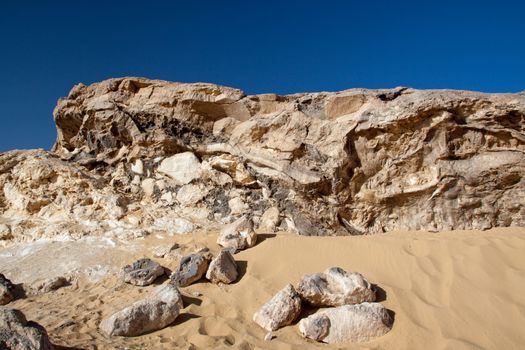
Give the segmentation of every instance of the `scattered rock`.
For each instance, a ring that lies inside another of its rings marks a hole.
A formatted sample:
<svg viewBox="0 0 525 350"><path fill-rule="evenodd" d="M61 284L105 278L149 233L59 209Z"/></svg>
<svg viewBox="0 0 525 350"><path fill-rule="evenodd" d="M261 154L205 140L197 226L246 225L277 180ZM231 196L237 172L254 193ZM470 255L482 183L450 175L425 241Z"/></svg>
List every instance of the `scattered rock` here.
<svg viewBox="0 0 525 350"><path fill-rule="evenodd" d="M68 279L64 277L60 276L56 277L54 277L47 279L40 283L34 286L34 289L41 293L47 293L58 289L68 285L69 283Z"/></svg>
<svg viewBox="0 0 525 350"><path fill-rule="evenodd" d="M221 231L218 237L217 243L223 247L228 248L233 248L236 250L242 250L256 245L257 235L253 229L253 224L252 220L245 216L243 216L232 223L224 227Z"/></svg>
<svg viewBox="0 0 525 350"><path fill-rule="evenodd" d="M123 269L123 278L125 282L135 285L140 286L146 286L152 284L158 277L162 276L165 272L164 268L158 263L152 260L147 258L143 258L136 261L130 265L126 265Z"/></svg>
<svg viewBox="0 0 525 350"><path fill-rule="evenodd" d="M2 274L0 272L0 305L5 305L14 300L16 295L16 288L14 284Z"/></svg>
<svg viewBox="0 0 525 350"><path fill-rule="evenodd" d="M200 175L200 162L196 156L191 152L183 152L167 158L163 160L157 169L157 171L170 177L179 185L184 185L189 183Z"/></svg>
<svg viewBox="0 0 525 350"><path fill-rule="evenodd" d="M271 341L273 338L273 334L272 332L268 332L268 334L267 332L264 338L265 341Z"/></svg>
<svg viewBox="0 0 525 350"><path fill-rule="evenodd" d="M234 258L231 254L229 250L224 249L212 260L208 268L206 275L207 279L214 283L219 283L221 282L227 284L234 282L238 276L237 264Z"/></svg>
<svg viewBox="0 0 525 350"><path fill-rule="evenodd" d="M100 323L100 329L109 336L137 336L149 332L161 329L169 325L174 322L183 307L181 296L176 286L170 284L166 284L156 288L150 296L145 299L136 302L130 306L114 314Z"/></svg>
<svg viewBox="0 0 525 350"><path fill-rule="evenodd" d="M279 223L279 217L280 213L278 208L276 207L270 207L262 215L258 229L266 231L272 233L274 232Z"/></svg>
<svg viewBox="0 0 525 350"><path fill-rule="evenodd" d="M356 272L348 273L342 269L337 267L332 267L321 273L317 273L303 276L297 287L297 291L305 302L317 307L332 306L337 306L349 304L358 304L358 303L375 301L376 295L370 283L360 274Z"/></svg>
<svg viewBox="0 0 525 350"><path fill-rule="evenodd" d="M131 171L137 174L142 175L144 174L144 168L142 160L138 159L137 159L134 164L131 165Z"/></svg>
<svg viewBox="0 0 525 350"><path fill-rule="evenodd" d="M299 322L299 330L302 336L308 338L318 341L327 343L362 342L368 341L386 334L392 327L393 322L386 308L378 303L372 303L364 302L364 303L353 305L345 305L334 308L323 309L304 319Z"/></svg>
<svg viewBox="0 0 525 350"><path fill-rule="evenodd" d="M0 306L0 349L13 350L53 350L54 348L50 341L45 329L37 323L32 321L28 322L24 315L21 311L3 306Z"/></svg>
<svg viewBox="0 0 525 350"><path fill-rule="evenodd" d="M158 246L153 249L153 253L155 257L160 258L162 258L169 254L172 251L179 248L179 244L175 243L172 243L172 244L160 246Z"/></svg>
<svg viewBox="0 0 525 350"><path fill-rule="evenodd" d="M197 281L203 277L206 272L208 268L209 263L211 259L211 254L207 253L196 253L186 256L182 257L177 271L173 272L170 277L172 283L179 287L185 287Z"/></svg>
<svg viewBox="0 0 525 350"><path fill-rule="evenodd" d="M289 284L276 294L270 301L265 304L254 314L253 319L258 325L268 331L273 331L290 324L298 317L301 311L301 300L299 295L291 284Z"/></svg>

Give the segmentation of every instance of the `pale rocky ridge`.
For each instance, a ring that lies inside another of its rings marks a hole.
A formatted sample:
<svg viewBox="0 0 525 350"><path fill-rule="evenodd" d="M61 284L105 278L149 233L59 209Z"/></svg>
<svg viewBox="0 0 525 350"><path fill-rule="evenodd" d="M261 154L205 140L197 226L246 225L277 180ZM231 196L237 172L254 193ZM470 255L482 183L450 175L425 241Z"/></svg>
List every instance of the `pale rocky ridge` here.
<svg viewBox="0 0 525 350"><path fill-rule="evenodd" d="M138 78L118 78L87 86L80 84L59 101L54 113L58 137L52 151L36 150L0 153L0 224L3 243L30 241L43 237L101 235L129 239L160 231L175 234L220 227L246 215L267 232L277 229L297 232L304 235L341 235L374 233L401 229L414 230L485 229L500 226L523 226L525 222L525 179L525 94L486 94L462 91L397 89L383 90L352 89L339 92L306 93L281 96L274 94L247 96L240 90L209 84L186 84Z"/></svg>

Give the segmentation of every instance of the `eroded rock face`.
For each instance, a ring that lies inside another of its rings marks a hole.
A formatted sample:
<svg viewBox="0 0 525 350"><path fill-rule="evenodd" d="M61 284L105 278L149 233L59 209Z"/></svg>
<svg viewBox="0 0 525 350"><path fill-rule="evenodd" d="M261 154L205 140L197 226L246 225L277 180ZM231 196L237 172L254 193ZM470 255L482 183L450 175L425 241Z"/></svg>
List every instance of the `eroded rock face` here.
<svg viewBox="0 0 525 350"><path fill-rule="evenodd" d="M247 214L254 220L273 223L265 213L275 207L282 221L280 228L306 235L363 234L399 230L486 229L497 226L524 226L525 209L522 204L525 193L525 94L487 94L461 91L397 89L383 90L352 89L333 93L308 93L283 96L272 94L247 96L240 90L209 84L184 84L137 78L118 78L86 86L79 84L55 108L54 117L57 128L57 140L51 153L41 150L7 152L0 154L0 221L2 225L0 244L61 235L77 237L87 234L110 234L119 237L150 229L172 233L192 231L174 229L174 219L185 220L195 227L217 228Z"/></svg>
<svg viewBox="0 0 525 350"><path fill-rule="evenodd" d="M318 307L337 306L375 301L376 294L370 283L360 274L356 272L349 273L338 267L332 267L321 273L310 274L303 276L296 289L303 300L311 305Z"/></svg>
<svg viewBox="0 0 525 350"><path fill-rule="evenodd" d="M301 311L301 300L298 294L290 283L280 291L269 301L265 304L254 314L253 321L263 328L268 331L273 331L290 324L298 317Z"/></svg>
<svg viewBox="0 0 525 350"><path fill-rule="evenodd" d="M147 258L137 260L130 265L126 265L122 270L122 275L124 282L139 286L146 286L151 284L159 277L165 274L164 268L158 263L152 260Z"/></svg>
<svg viewBox="0 0 525 350"><path fill-rule="evenodd" d="M152 331L161 329L169 325L174 322L183 307L182 298L176 286L170 284L166 284L156 288L151 295L144 299L136 302L130 306L112 315L108 318L103 320L99 326L102 331L108 335L113 336L137 336Z"/></svg>
<svg viewBox="0 0 525 350"><path fill-rule="evenodd" d="M393 322L388 312L388 310L378 303L370 303L366 302L361 304L340 306L335 308L330 308L321 310L299 322L299 331L303 337L309 338L317 341L331 344L335 343L354 342L365 342L381 336L389 332L392 327Z"/></svg>
<svg viewBox="0 0 525 350"><path fill-rule="evenodd" d="M19 350L53 350L54 348L49 340L46 330L41 326L35 322L31 321L27 321L24 315L21 311L2 306L0 306L0 349Z"/></svg>

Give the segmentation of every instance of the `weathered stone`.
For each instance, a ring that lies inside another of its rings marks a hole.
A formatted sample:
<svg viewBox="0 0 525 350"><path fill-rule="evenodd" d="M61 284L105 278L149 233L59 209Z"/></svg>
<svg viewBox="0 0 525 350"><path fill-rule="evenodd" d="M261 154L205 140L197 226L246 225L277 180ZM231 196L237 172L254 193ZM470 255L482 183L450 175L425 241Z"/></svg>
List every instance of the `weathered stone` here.
<svg viewBox="0 0 525 350"><path fill-rule="evenodd" d="M178 269L171 274L170 279L173 284L179 287L185 287L197 281L202 278L205 274L208 268L211 259L211 255L208 253L196 253L186 256L182 257L179 265Z"/></svg>
<svg viewBox="0 0 525 350"><path fill-rule="evenodd" d="M200 162L194 154L190 152L183 152L170 157L163 160L157 169L157 171L170 177L180 185L186 185L199 176L200 168Z"/></svg>
<svg viewBox="0 0 525 350"><path fill-rule="evenodd" d="M299 330L302 336L314 340L331 344L349 342L365 342L381 336L390 331L393 321L390 316L387 309L378 303L372 303L364 302L364 303L353 305L346 305L333 308L323 309L304 319L299 322Z"/></svg>
<svg viewBox="0 0 525 350"><path fill-rule="evenodd" d="M312 274L303 276L296 289L304 301L316 307L333 306L337 306L349 304L358 304L358 303L375 301L376 295L372 285L360 274L356 272L348 273L342 269L337 267L332 267L321 273Z"/></svg>
<svg viewBox="0 0 525 350"><path fill-rule="evenodd" d="M204 198L208 192L208 190L202 186L192 184L188 184L183 186L178 190L176 198L179 203L184 206L191 206L196 204Z"/></svg>
<svg viewBox="0 0 525 350"><path fill-rule="evenodd" d="M0 305L5 305L14 300L16 295L16 289L13 283L2 274L0 272Z"/></svg>
<svg viewBox="0 0 525 350"><path fill-rule="evenodd" d="M69 283L68 279L64 277L60 276L56 277L53 277L45 280L37 284L34 288L36 290L39 292L43 293L47 293L58 289L67 286Z"/></svg>
<svg viewBox="0 0 525 350"><path fill-rule="evenodd" d="M229 154L223 154L219 156L212 157L208 160L210 164L213 168L226 173L231 176L235 183L245 186L252 186L256 184L256 180L247 170L240 159L236 157Z"/></svg>
<svg viewBox="0 0 525 350"><path fill-rule="evenodd" d="M237 279L238 275L237 264L234 258L231 254L229 250L224 249L212 260L208 268L206 275L207 279L214 283L223 283L228 284L233 282Z"/></svg>
<svg viewBox="0 0 525 350"><path fill-rule="evenodd" d="M273 331L290 324L298 317L301 311L301 300L298 294L292 285L290 283L280 291L269 301L265 304L254 314L253 319L258 325L268 331Z"/></svg>
<svg viewBox="0 0 525 350"><path fill-rule="evenodd" d="M142 160L138 159L137 159L134 164L131 165L131 171L132 171L137 174L142 175L144 174L144 166Z"/></svg>
<svg viewBox="0 0 525 350"><path fill-rule="evenodd" d="M3 306L0 306L0 349L13 350L53 350L54 348L50 341L46 331L41 325L33 321L28 322L25 316L21 311Z"/></svg>
<svg viewBox="0 0 525 350"><path fill-rule="evenodd" d="M257 235L253 229L253 221L245 216L243 216L232 223L224 227L219 234L217 241L217 243L223 247L228 248L233 248L236 250L242 250L251 247L255 245L257 240Z"/></svg>
<svg viewBox="0 0 525 350"><path fill-rule="evenodd" d="M123 278L125 282L135 285L140 286L146 286L152 284L158 277L163 276L165 272L164 268L158 263L152 260L147 258L137 260L130 265L126 265L123 269Z"/></svg>
<svg viewBox="0 0 525 350"><path fill-rule="evenodd" d="M179 244L175 243L172 243L170 244L158 246L153 249L153 253L155 257L162 258L169 254L172 251L178 248L179 248Z"/></svg>
<svg viewBox="0 0 525 350"><path fill-rule="evenodd" d="M271 233L275 231L277 226L279 223L279 217L280 213L278 208L276 207L269 207L263 214L260 220L259 226L258 229L261 230L266 231Z"/></svg>
<svg viewBox="0 0 525 350"><path fill-rule="evenodd" d="M183 307L182 298L176 286L170 284L166 284L156 288L151 295L144 299L139 301L103 320L99 326L102 331L108 335L113 336L137 336L149 332L164 328L174 322Z"/></svg>
<svg viewBox="0 0 525 350"><path fill-rule="evenodd" d="M12 239L13 237L11 233L11 230L9 226L5 224L0 224L0 240L5 240Z"/></svg>

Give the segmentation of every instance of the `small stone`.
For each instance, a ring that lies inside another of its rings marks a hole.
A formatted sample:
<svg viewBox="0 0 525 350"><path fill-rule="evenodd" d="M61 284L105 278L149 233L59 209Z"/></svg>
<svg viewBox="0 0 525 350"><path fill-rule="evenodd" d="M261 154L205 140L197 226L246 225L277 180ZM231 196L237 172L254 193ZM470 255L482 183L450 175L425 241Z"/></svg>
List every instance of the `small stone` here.
<svg viewBox="0 0 525 350"><path fill-rule="evenodd" d="M0 240L5 240L12 239L13 237L11 232L11 228L7 225L5 224L0 224Z"/></svg>
<svg viewBox="0 0 525 350"><path fill-rule="evenodd" d="M170 284L166 284L156 288L150 296L142 300L136 302L130 306L114 314L101 322L99 328L108 335L113 336L137 336L149 332L164 328L174 322L183 307L182 298L176 286Z"/></svg>
<svg viewBox="0 0 525 350"><path fill-rule="evenodd" d="M157 169L157 171L170 177L174 180L177 185L184 185L189 183L195 178L199 177L200 171L200 162L196 156L191 152L183 152L167 158L163 160Z"/></svg>
<svg viewBox="0 0 525 350"><path fill-rule="evenodd" d="M301 311L301 300L299 295L291 284L289 284L276 294L270 301L265 304L254 314L253 321L263 328L268 331L273 331L290 324L298 317Z"/></svg>
<svg viewBox="0 0 525 350"><path fill-rule="evenodd" d="M267 332L264 338L265 341L271 341L273 338L273 334L272 332L268 332L268 334Z"/></svg>
<svg viewBox="0 0 525 350"><path fill-rule="evenodd" d="M253 229L253 224L252 220L244 216L230 224L225 226L221 231L216 242L220 245L225 248L233 248L236 250L242 250L251 247L255 245L257 240L257 235Z"/></svg>
<svg viewBox="0 0 525 350"><path fill-rule="evenodd" d="M303 337L330 344L348 342L365 342L381 336L390 331L393 321L390 316L387 309L379 303L372 303L364 302L364 303L353 305L345 305L321 310L299 322L299 331Z"/></svg>
<svg viewBox="0 0 525 350"><path fill-rule="evenodd" d="M236 261L228 250L224 249L212 260L207 271L206 276L207 279L214 283L219 283L221 282L227 284L234 282L238 278L238 273Z"/></svg>
<svg viewBox="0 0 525 350"><path fill-rule="evenodd" d="M337 267L332 267L321 273L312 274L303 276L297 287L297 291L303 300L316 307L337 306L375 301L376 297L375 292L372 288L371 284L360 274L356 272L348 273L342 269Z"/></svg>
<svg viewBox="0 0 525 350"><path fill-rule="evenodd" d="M3 306L0 306L0 349L25 350L54 350L46 331L41 325L33 321L28 322L25 316L21 311Z"/></svg>
<svg viewBox="0 0 525 350"><path fill-rule="evenodd" d="M211 258L210 254L202 253L196 253L186 256L182 257L177 271L173 272L170 277L171 283L179 287L185 287L197 281L203 277L207 270Z"/></svg>
<svg viewBox="0 0 525 350"><path fill-rule="evenodd" d="M171 244L162 246L158 246L153 249L153 253L155 257L160 258L162 258L169 254L172 251L178 248L179 248L179 244L175 243L173 243Z"/></svg>
<svg viewBox="0 0 525 350"><path fill-rule="evenodd" d="M147 258L136 260L132 265L128 265L123 268L123 277L125 282L135 285L140 286L146 286L152 284L158 277L162 276L165 272L164 268L156 262Z"/></svg>
<svg viewBox="0 0 525 350"><path fill-rule="evenodd" d="M143 175L144 171L144 168L142 160L138 159L137 159L134 164L131 165L131 171L137 174L142 175Z"/></svg>
<svg viewBox="0 0 525 350"><path fill-rule="evenodd" d="M202 295L203 294L197 291L195 291L191 293L192 296L197 297L201 297Z"/></svg>
<svg viewBox="0 0 525 350"><path fill-rule="evenodd" d="M40 283L35 286L35 289L42 293L47 293L58 289L68 285L69 281L65 277L59 276L47 279Z"/></svg>
<svg viewBox="0 0 525 350"><path fill-rule="evenodd" d="M276 228L279 223L279 219L280 213L278 208L276 207L269 207L263 214L260 220L259 226L258 228L259 230L263 230L271 233L275 231Z"/></svg>
<svg viewBox="0 0 525 350"><path fill-rule="evenodd" d="M2 274L0 272L0 305L5 305L14 300L15 298L15 294L16 289L13 283Z"/></svg>

